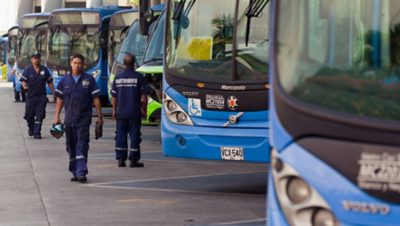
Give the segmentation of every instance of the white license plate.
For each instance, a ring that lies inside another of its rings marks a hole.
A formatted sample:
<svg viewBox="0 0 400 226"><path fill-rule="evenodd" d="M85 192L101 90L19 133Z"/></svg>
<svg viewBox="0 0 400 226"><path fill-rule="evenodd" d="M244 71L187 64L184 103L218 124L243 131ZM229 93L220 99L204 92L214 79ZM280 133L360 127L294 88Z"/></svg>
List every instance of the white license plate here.
<svg viewBox="0 0 400 226"><path fill-rule="evenodd" d="M244 160L244 151L242 147L222 147L220 148L221 154L221 158L224 160Z"/></svg>

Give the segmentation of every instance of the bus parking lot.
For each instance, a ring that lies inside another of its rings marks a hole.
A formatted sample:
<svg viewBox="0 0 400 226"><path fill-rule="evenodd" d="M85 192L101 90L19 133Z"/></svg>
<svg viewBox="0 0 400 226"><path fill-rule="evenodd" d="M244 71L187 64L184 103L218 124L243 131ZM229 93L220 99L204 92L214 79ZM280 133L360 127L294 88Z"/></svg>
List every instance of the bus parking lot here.
<svg viewBox="0 0 400 226"><path fill-rule="evenodd" d="M2 203L0 210L0 225L266 225L265 214L267 165L241 162L220 162L172 158L165 158L161 151L160 127L142 127L142 158L145 168L118 168L114 155L114 120L110 118L105 119L103 138L95 141L92 127L89 157L88 184L70 183L70 175L67 169L68 159L65 149L65 139L56 140L47 133L54 117L54 103L48 104L46 118L43 125L43 140L35 140L28 136L23 118L24 104L12 102L13 91L10 83L0 82L0 108L1 156L0 161L2 186L0 196Z"/></svg>

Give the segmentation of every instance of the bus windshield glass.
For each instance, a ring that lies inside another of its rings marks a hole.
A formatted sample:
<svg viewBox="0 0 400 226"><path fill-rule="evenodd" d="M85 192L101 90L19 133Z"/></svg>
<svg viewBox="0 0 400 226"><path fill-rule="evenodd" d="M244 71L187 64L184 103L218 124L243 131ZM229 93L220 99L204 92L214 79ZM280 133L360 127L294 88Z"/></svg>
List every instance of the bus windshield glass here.
<svg viewBox="0 0 400 226"><path fill-rule="evenodd" d="M282 0L280 6L276 50L280 82L284 90L296 99L321 108L364 117L388 120L400 120L400 1L394 0L377 1L371 0L338 0L334 1L304 0Z"/></svg>
<svg viewBox="0 0 400 226"><path fill-rule="evenodd" d="M84 25L80 26L65 26L57 25L51 28L50 28L49 51L49 56L47 61L48 65L68 67L69 63L69 57L75 54L82 54L85 58L85 63L87 66L96 64L99 59L100 51L100 44L99 31L98 27Z"/></svg>
<svg viewBox="0 0 400 226"><path fill-rule="evenodd" d="M175 75L198 81L204 81L220 83L238 82L245 83L266 82L268 71L268 32L265 26L269 21L269 0L245 0L241 1L231 0L189 0L185 1L170 1L170 9L167 28L167 48L166 60L168 68ZM184 4L181 11L176 10ZM238 12L234 13L237 7Z"/></svg>
<svg viewBox="0 0 400 226"><path fill-rule="evenodd" d="M9 40L8 57L8 64L13 66L15 62L16 58L16 54L17 42L17 36L9 36Z"/></svg>
<svg viewBox="0 0 400 226"><path fill-rule="evenodd" d="M139 65L142 60L144 54L147 41L147 36L143 36L140 34L139 27L139 22L135 21L129 30L128 34L124 40L119 51L117 56L113 64L112 71L110 73L115 74L120 71L123 67L123 62L124 54L126 53L130 53L136 56L136 64Z"/></svg>
<svg viewBox="0 0 400 226"><path fill-rule="evenodd" d="M162 13L160 16L156 26L153 31L150 37L148 49L147 47L144 57L143 64L153 63L162 65L162 62L164 50L164 42L163 38L164 38L165 13Z"/></svg>
<svg viewBox="0 0 400 226"><path fill-rule="evenodd" d="M110 70L112 66L115 58L118 53L121 46L123 40L127 34L129 27L133 22L134 20L138 18L138 12L130 11L129 12L121 13L112 16L110 23L110 27L109 29L110 31L108 39L108 44L109 48L108 49L109 53L108 54L109 56L108 61Z"/></svg>

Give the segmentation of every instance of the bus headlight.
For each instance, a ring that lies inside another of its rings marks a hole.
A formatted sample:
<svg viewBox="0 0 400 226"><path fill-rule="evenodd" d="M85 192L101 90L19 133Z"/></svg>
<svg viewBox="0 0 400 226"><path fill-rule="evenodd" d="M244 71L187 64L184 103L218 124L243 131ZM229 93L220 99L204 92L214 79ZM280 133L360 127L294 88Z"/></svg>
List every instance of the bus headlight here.
<svg viewBox="0 0 400 226"><path fill-rule="evenodd" d="M171 110L171 112L176 110L177 108L177 104L175 102L171 101L170 100L167 104L167 107L170 112Z"/></svg>
<svg viewBox="0 0 400 226"><path fill-rule="evenodd" d="M287 184L287 195L290 201L291 201L296 204L302 203L303 202L310 198L311 194L311 191L309 187L305 181L300 178L295 177L295 178L290 179L288 183Z"/></svg>
<svg viewBox="0 0 400 226"><path fill-rule="evenodd" d="M184 110L171 98L165 93L163 93L163 108L166 115L169 120L174 123L184 125L189 125L193 126L193 123L190 118Z"/></svg>
<svg viewBox="0 0 400 226"><path fill-rule="evenodd" d="M91 74L96 80L97 78L101 73L101 70L96 70L92 72L91 73Z"/></svg>
<svg viewBox="0 0 400 226"><path fill-rule="evenodd" d="M313 226L333 226L337 225L336 219L333 215L331 211L324 209L320 209L316 211L313 217L313 222L312 220Z"/></svg>
<svg viewBox="0 0 400 226"><path fill-rule="evenodd" d="M319 193L309 184L305 181L295 169L281 160L275 150L271 150L271 156L272 174L274 186L279 203L288 223L292 226L338 226L340 225L331 210L329 206Z"/></svg>

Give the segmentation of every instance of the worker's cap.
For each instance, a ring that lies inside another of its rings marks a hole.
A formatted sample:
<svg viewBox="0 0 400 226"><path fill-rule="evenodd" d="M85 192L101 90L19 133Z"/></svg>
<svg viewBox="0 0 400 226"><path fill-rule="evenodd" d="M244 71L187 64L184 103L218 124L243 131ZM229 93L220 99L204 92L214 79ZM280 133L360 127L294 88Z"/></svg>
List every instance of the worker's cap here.
<svg viewBox="0 0 400 226"><path fill-rule="evenodd" d="M34 52L31 56L31 58L41 58L41 54L38 52Z"/></svg>

